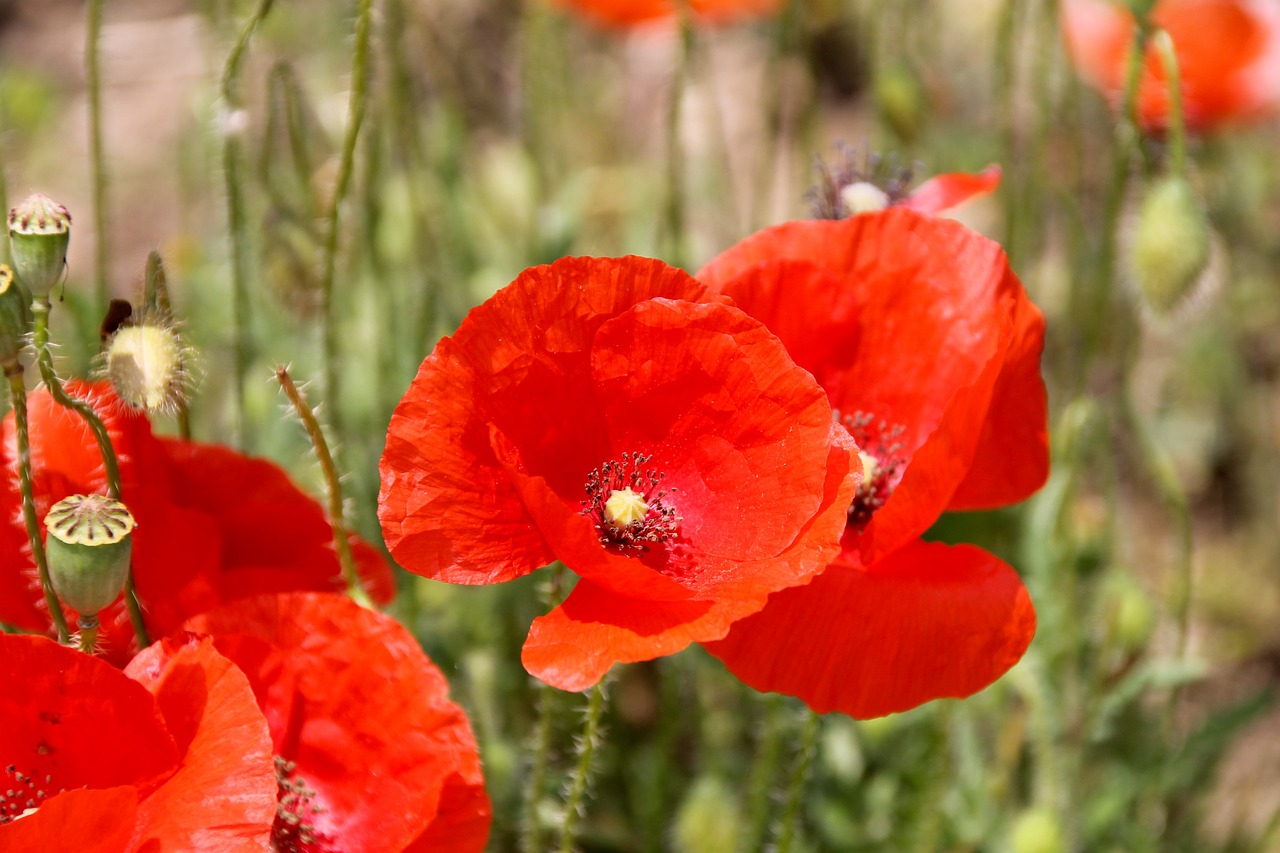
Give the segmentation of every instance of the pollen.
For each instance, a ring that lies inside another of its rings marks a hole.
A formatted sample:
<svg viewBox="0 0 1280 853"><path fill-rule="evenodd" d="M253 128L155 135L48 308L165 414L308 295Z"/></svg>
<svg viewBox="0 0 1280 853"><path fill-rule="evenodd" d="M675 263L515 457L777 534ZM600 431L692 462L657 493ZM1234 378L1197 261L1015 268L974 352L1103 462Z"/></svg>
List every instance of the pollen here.
<svg viewBox="0 0 1280 853"><path fill-rule="evenodd" d="M887 502L901 477L905 462L901 455L903 447L900 438L905 429L900 425L891 426L884 421L877 421L872 415L862 412L843 416L836 412L836 418L850 433L860 448L859 455L863 469L863 480L848 510L848 524L858 530L865 528L877 510Z"/></svg>
<svg viewBox="0 0 1280 853"><path fill-rule="evenodd" d="M629 556L636 556L650 550L653 545L668 542L676 537L680 518L667 500L677 490L660 488L664 474L653 468L644 468L653 458L644 454L624 452L619 459L606 462L589 473L584 488L588 497L582 501L581 514L591 520L604 546Z"/></svg>
<svg viewBox="0 0 1280 853"><path fill-rule="evenodd" d="M10 764L5 769L4 777L0 779L0 826L19 819L35 811L45 801L66 789L53 790L52 777L47 774L41 778L35 773L28 774L18 771L16 765Z"/></svg>
<svg viewBox="0 0 1280 853"><path fill-rule="evenodd" d="M296 772L296 763L275 755L274 761L278 786L277 801L277 812L272 831L272 850L278 853L303 853L321 840L312 820L315 815L325 811L322 807L316 806L313 801L317 794Z"/></svg>

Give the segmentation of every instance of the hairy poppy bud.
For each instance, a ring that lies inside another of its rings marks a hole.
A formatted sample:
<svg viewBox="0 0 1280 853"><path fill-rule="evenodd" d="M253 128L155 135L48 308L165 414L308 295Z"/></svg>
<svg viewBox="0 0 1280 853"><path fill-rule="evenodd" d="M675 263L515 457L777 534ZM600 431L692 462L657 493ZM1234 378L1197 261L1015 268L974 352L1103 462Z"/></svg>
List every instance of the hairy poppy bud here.
<svg viewBox="0 0 1280 853"><path fill-rule="evenodd" d="M132 325L121 326L109 339L100 360L100 371L111 383L121 400L135 408L163 412L173 412L186 397L188 374L187 367L188 353L172 324L152 314L146 314Z"/></svg>
<svg viewBox="0 0 1280 853"><path fill-rule="evenodd" d="M94 614L111 604L124 589L131 558L131 535L136 523L123 503L100 495L73 495L55 503L44 519L48 532L46 551L51 580L58 595L68 606L82 613Z"/></svg>
<svg viewBox="0 0 1280 853"><path fill-rule="evenodd" d="M66 208L44 195L37 193L30 196L9 212L8 226L13 268L18 279L35 298L46 298L53 287L61 279L65 266L70 234L71 217Z"/></svg>
<svg viewBox="0 0 1280 853"><path fill-rule="evenodd" d="M18 357L24 344L25 337L30 325L29 298L18 284L10 267L0 263L0 367L7 373L19 370Z"/></svg>
<svg viewBox="0 0 1280 853"><path fill-rule="evenodd" d="M1171 174L1152 186L1142 202L1129 251L1129 264L1132 277L1145 304L1157 315L1166 316L1174 312L1193 294L1209 264L1211 245L1210 227L1202 206L1185 179Z"/></svg>

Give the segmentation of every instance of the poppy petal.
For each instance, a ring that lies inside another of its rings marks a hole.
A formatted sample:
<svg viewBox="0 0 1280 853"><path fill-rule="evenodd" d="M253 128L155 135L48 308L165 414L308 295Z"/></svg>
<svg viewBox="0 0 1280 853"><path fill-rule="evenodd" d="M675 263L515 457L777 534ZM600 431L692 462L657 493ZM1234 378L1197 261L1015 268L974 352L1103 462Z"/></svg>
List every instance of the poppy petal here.
<svg viewBox="0 0 1280 853"><path fill-rule="evenodd" d="M936 698L968 696L986 687L1018 661L1033 636L1036 616L1017 574L999 559L973 546L916 542L869 568L837 562L808 586L774 594L765 610L734 625L725 640L706 645L737 676L755 689L797 696L818 713L839 711L857 718L875 717L908 709Z"/></svg>
<svg viewBox="0 0 1280 853"><path fill-rule="evenodd" d="M50 798L34 812L21 819L0 825L0 853L25 853L60 850L82 853L117 853L126 849L136 821L137 791L132 785L100 789L71 789Z"/></svg>
<svg viewBox="0 0 1280 853"><path fill-rule="evenodd" d="M992 164L978 173L950 173L938 175L924 182L912 192L903 203L905 207L926 214L939 214L951 209L972 198L994 192L998 187L1003 172L998 164Z"/></svg>
<svg viewBox="0 0 1280 853"><path fill-rule="evenodd" d="M150 850L245 851L261 850L269 842L277 805L277 785L270 734L247 678L226 658L216 652L208 640L183 642L167 639L144 650L131 661L125 673L152 691L183 756L178 770L140 803L133 847Z"/></svg>

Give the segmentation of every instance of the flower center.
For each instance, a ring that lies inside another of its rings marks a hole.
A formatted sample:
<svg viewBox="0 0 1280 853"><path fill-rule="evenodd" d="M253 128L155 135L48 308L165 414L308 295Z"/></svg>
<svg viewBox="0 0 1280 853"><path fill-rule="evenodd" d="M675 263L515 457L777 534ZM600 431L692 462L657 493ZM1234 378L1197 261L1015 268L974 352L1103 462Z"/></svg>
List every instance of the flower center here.
<svg viewBox="0 0 1280 853"><path fill-rule="evenodd" d="M642 467L651 460L652 456L624 452L618 460L610 460L590 472L584 485L588 498L582 501L581 513L592 521L603 545L631 556L647 552L652 544L666 542L676 537L680 518L664 499L677 490L657 488L665 476L655 469Z"/></svg>
<svg viewBox="0 0 1280 853"><path fill-rule="evenodd" d="M900 425L891 426L867 413L857 411L851 415L841 415L837 412L837 420L848 430L860 449L859 454L863 467L863 481L848 510L848 524L859 530L865 528L873 515L888 499L896 486L905 461L900 455L903 446L899 439L905 429Z"/></svg>
<svg viewBox="0 0 1280 853"><path fill-rule="evenodd" d="M65 789L53 790L51 776L46 775L39 779L35 773L27 774L18 771L16 765L10 764L5 771L5 778L0 785L0 826L16 820L37 809L47 799L64 791Z"/></svg>
<svg viewBox="0 0 1280 853"><path fill-rule="evenodd" d="M277 814L272 829L272 849L278 853L303 853L319 841L319 835L310 819L324 810L312 802L316 794L296 772L296 763L275 755L274 760L278 786Z"/></svg>

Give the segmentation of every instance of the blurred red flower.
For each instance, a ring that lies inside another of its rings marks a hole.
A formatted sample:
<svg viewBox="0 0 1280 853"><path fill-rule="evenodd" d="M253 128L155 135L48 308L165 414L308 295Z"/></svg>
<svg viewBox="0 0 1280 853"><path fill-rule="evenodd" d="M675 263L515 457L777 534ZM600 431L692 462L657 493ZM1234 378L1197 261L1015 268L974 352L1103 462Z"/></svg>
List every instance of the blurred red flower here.
<svg viewBox="0 0 1280 853"><path fill-rule="evenodd" d="M173 852L178 851L260 851L266 848L275 816L277 785L267 724L245 676L207 643L194 643L161 661L153 660L143 684L102 661L33 635L0 635L0 753L8 763L0 789L0 851L7 853L60 850Z"/></svg>
<svg viewBox="0 0 1280 853"><path fill-rule="evenodd" d="M1202 132L1231 121L1256 117L1280 109L1280 5L1273 0L1159 0L1151 12L1151 25L1168 32L1174 43L1179 63L1186 127ZM1115 106L1121 99L1125 82L1128 52L1134 35L1135 20L1124 4L1102 0L1065 0L1062 10L1064 32L1070 56L1084 79L1108 97ZM1139 85L1137 108L1140 124L1148 130L1163 130L1168 124L1169 96L1163 66L1153 47L1147 46Z"/></svg>
<svg viewBox="0 0 1280 853"><path fill-rule="evenodd" d="M624 27L669 19L676 15L678 8L677 0L554 0L561 5L584 14L605 25ZM723 22L754 17L763 17L777 12L785 0L686 0L687 7L696 18L711 22Z"/></svg>
<svg viewBox="0 0 1280 853"><path fill-rule="evenodd" d="M320 505L295 487L279 467L220 446L153 436L148 419L122 405L106 383L72 382L66 384L71 395L90 400L107 426L120 461L123 499L139 524L134 534L133 564L135 583L149 631L154 637L171 633L187 618L235 597L294 589L339 590L343 588L329 524ZM41 519L52 504L71 494L104 492L105 482L101 459L92 435L79 415L56 404L45 390L29 395L32 461L37 512ZM0 447L0 582L0 621L29 630L48 631L50 626L20 515L13 414L5 419ZM124 665L137 649L122 598L100 614L102 654L117 665ZM377 601L389 601L394 590L389 566L371 546L353 537L353 546L366 587Z"/></svg>
<svg viewBox="0 0 1280 853"><path fill-rule="evenodd" d="M974 546L924 543L919 538L943 511L997 507L1029 496L1047 477L1046 399L1039 368L1044 323L996 244L953 222L894 208L839 221L797 221L756 233L713 260L698 276L772 329L826 390L838 417L862 447L865 481L850 506L841 555L811 585L774 593L764 611L735 623L726 639L706 646L743 680L758 689L797 695L814 709L867 717L903 710L935 698L968 695L990 684L1022 656L1034 632L1034 609L1018 577L1004 562Z"/></svg>
<svg viewBox="0 0 1280 853"><path fill-rule="evenodd" d="M717 298L704 303L704 285L659 261L630 257L618 259L571 258L528 270L476 310L425 361L393 415L381 464L380 516L387 545L399 563L415 573L454 583L482 584L511 580L559 559L579 576L563 604L533 622L522 656L529 673L564 690L582 690L597 682L613 663L652 659L725 634L732 622L760 609L773 591L805 583L834 557L857 478L848 435L833 426L825 394L762 325Z"/></svg>
<svg viewBox="0 0 1280 853"><path fill-rule="evenodd" d="M184 636L165 640L155 659L180 655L201 636L211 637L214 646L245 672L268 723L281 777L281 810L297 819L277 818L273 831L274 849L311 851L400 850L470 853L485 848L491 817L477 747L463 710L448 699L448 684L409 632L391 617L360 607L342 595L300 592L240 599L187 621ZM143 659L141 654L130 667L131 674Z"/></svg>
<svg viewBox="0 0 1280 853"><path fill-rule="evenodd" d="M1003 169L997 164L993 164L976 173L946 173L937 175L922 183L905 198L901 205L922 213L940 214L973 198L994 192L998 188Z"/></svg>

